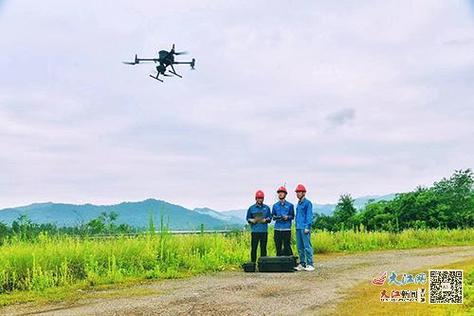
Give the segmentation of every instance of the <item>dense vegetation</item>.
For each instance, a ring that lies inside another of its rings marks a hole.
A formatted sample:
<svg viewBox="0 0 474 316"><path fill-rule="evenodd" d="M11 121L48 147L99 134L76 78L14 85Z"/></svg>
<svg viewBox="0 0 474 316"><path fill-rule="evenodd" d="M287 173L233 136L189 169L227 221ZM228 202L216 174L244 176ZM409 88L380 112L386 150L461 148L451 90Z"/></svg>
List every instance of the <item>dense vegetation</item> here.
<svg viewBox="0 0 474 316"><path fill-rule="evenodd" d="M14 238L7 240L0 250L0 293L8 293L18 290L30 290L41 291L48 288L78 285L86 287L92 285L122 282L132 280L174 278L212 271L238 269L240 264L249 260L250 237L248 232L233 233L226 235L217 234L173 235L164 230L160 234L150 233L134 236L125 236L109 238L84 238L77 236L50 236L42 233L33 241L26 241ZM385 249L397 249L421 247L474 244L474 229L454 230L406 230L400 233L380 232L356 232L350 231L332 232L322 231L311 235L316 256L325 252L352 251L363 251ZM275 254L274 244L269 242L269 255ZM269 240L273 240L271 230Z"/></svg>
<svg viewBox="0 0 474 316"><path fill-rule="evenodd" d="M412 192L397 194L394 200L368 203L361 211L357 211L353 205L353 198L348 194L342 195L332 216L317 216L314 223L314 228L336 231L351 229L356 230L398 232L410 228L418 229L431 228L474 228L474 176L471 169L456 171L449 179L445 178L427 188L419 187Z"/></svg>

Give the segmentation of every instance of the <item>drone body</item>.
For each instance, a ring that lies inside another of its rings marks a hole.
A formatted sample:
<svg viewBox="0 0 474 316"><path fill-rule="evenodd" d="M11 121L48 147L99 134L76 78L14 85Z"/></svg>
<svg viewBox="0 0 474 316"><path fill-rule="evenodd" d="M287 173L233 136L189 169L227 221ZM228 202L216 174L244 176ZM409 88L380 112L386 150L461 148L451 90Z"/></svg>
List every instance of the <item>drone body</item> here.
<svg viewBox="0 0 474 316"><path fill-rule="evenodd" d="M160 74L163 76L170 76L166 71L168 66L172 69L167 71L177 77L183 78L177 73L173 65L182 64L189 64L193 70L195 65L195 61L194 57L190 62L175 61L175 55L179 55L186 54L186 52L175 52L175 46L173 43L171 51L161 50L158 53L158 58L138 58L137 54L133 62L123 62L124 64L133 65L145 62L150 62L159 63L156 67L157 72L156 76L150 75L150 77L156 80L163 82L163 80L159 78Z"/></svg>

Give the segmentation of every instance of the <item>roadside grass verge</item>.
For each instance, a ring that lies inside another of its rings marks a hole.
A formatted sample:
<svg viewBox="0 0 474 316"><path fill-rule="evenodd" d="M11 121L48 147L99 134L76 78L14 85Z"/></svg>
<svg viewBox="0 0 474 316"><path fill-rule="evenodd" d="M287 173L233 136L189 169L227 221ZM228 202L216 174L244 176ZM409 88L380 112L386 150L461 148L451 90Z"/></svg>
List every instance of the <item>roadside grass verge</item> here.
<svg viewBox="0 0 474 316"><path fill-rule="evenodd" d="M81 300L94 299L103 299L119 297L140 297L150 295L159 295L160 293L151 287L146 287L138 286L153 282L146 280L130 279L120 283L89 286L84 282L79 282L73 285L50 288L40 291L14 291L8 294L0 295L0 307L14 304L29 303L33 303L36 305L40 305L59 302L69 305Z"/></svg>

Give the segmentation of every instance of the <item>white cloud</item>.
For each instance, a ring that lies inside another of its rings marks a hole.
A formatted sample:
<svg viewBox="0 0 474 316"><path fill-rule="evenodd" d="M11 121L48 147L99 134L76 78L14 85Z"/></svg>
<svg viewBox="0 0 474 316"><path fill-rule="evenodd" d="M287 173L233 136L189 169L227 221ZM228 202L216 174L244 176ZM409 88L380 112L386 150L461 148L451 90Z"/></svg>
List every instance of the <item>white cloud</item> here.
<svg viewBox="0 0 474 316"><path fill-rule="evenodd" d="M1 8L0 30L11 30L2 34L0 69L0 207L44 200L105 203L153 197L162 198L191 207L206 205L220 209L246 207L255 189L262 188L269 192L286 181L290 187L302 181L310 188L314 201L331 202L343 191L361 195L404 191L448 175L455 169L473 167L473 93L474 89L473 14L468 2L393 2L351 3L310 2L296 6L286 3L250 2L176 1L159 5L154 2L133 3L125 1L86 3L79 1L45 1L40 7L33 1L10 1ZM135 55L150 56L172 44L191 53L182 59L196 57L196 72L180 66L184 79L171 78L161 85L146 76L154 71L152 65L125 66L119 62Z"/></svg>

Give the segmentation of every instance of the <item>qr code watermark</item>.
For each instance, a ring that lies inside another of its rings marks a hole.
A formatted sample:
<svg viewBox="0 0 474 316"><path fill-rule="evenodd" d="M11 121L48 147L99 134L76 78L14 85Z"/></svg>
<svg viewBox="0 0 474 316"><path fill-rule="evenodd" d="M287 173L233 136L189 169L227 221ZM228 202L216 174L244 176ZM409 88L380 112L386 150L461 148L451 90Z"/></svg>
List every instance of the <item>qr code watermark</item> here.
<svg viewBox="0 0 474 316"><path fill-rule="evenodd" d="M463 304L463 270L429 270L429 304Z"/></svg>

